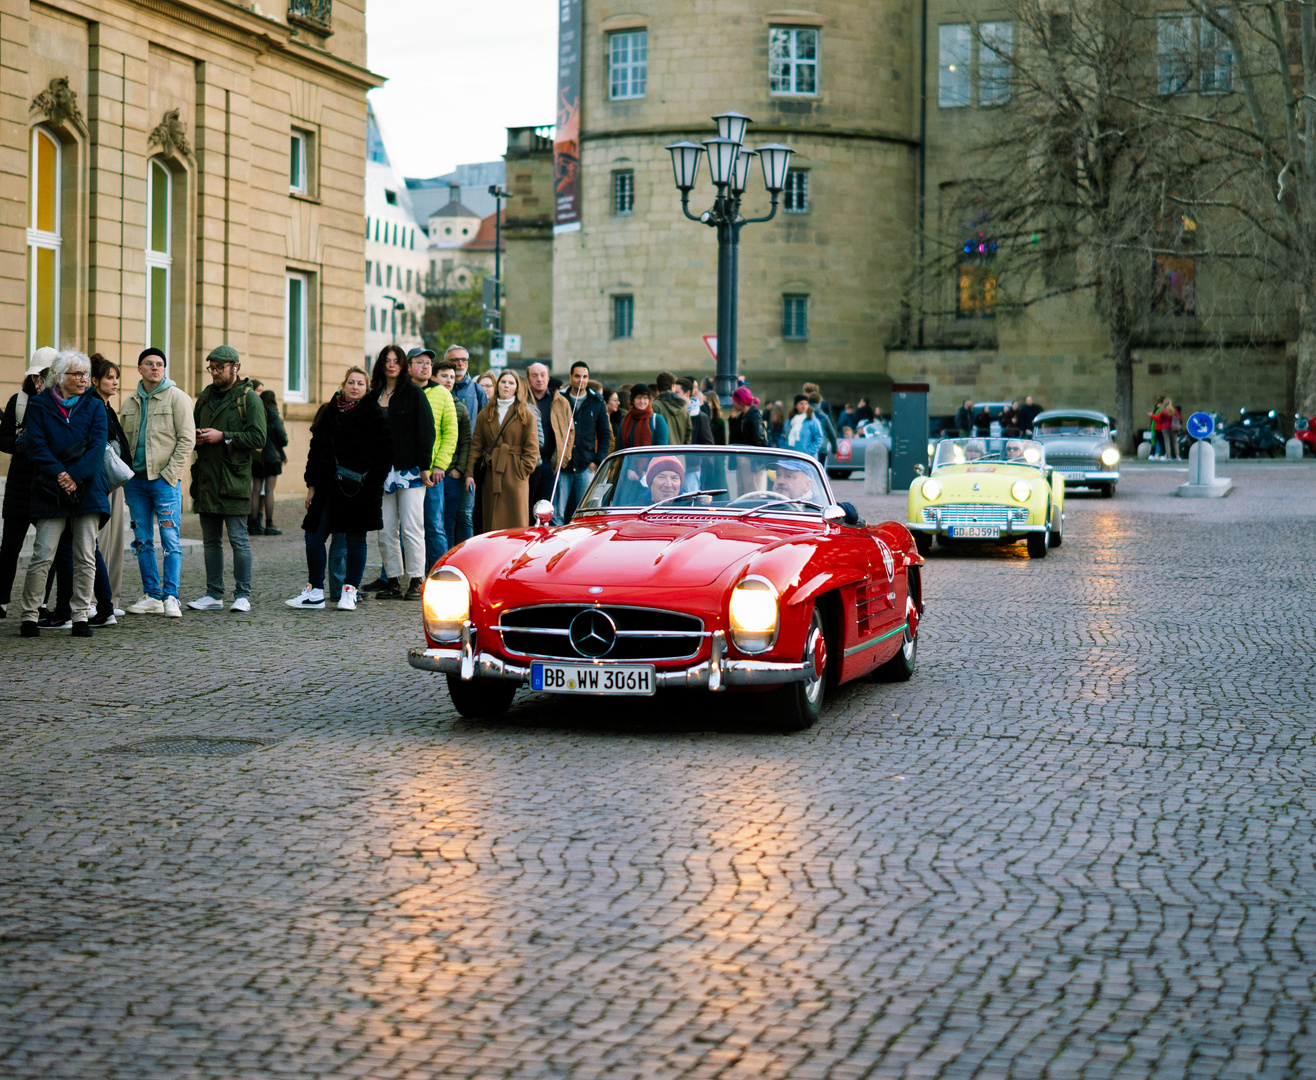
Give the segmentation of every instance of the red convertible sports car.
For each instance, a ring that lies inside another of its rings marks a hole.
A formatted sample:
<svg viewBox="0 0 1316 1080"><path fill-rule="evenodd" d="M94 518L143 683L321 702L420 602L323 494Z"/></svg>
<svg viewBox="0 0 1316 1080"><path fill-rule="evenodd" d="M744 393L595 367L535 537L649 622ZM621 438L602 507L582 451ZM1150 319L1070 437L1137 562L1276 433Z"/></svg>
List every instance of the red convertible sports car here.
<svg viewBox="0 0 1316 1080"><path fill-rule="evenodd" d="M452 549L433 566L422 589L426 647L408 651L415 668L445 673L453 704L464 717L497 717L508 708L517 689L583 695L650 695L670 687L761 694L766 717L776 728L801 729L819 717L827 686L870 675L901 682L913 675L922 605L921 557L903 524L866 525L851 508L837 505L817 460L796 452L745 447L667 446L625 449L604 461L570 522L550 528L551 508L545 501L534 507L539 526L481 534Z"/></svg>

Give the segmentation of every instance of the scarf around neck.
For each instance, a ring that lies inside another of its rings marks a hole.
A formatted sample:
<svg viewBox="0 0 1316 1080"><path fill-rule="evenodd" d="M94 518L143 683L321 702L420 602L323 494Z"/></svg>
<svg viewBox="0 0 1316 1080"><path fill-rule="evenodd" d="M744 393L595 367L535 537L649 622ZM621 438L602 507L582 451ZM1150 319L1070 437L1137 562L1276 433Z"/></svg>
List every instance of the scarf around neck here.
<svg viewBox="0 0 1316 1080"><path fill-rule="evenodd" d="M622 447L633 446L651 446L653 434L651 424L653 413L652 403L649 408L643 411L639 411L632 406L622 421L621 428L621 443Z"/></svg>

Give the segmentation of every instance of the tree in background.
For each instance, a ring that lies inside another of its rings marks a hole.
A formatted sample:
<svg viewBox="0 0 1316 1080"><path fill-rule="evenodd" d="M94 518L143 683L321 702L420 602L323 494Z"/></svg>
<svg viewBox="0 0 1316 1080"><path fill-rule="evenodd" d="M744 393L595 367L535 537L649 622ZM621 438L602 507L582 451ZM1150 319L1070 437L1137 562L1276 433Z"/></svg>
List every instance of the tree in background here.
<svg viewBox="0 0 1316 1080"><path fill-rule="evenodd" d="M492 332L484 326L482 277L477 273L467 288L446 288L447 280L441 280L426 292L425 330L423 337L427 345L439 355L451 344L460 343L467 348L473 361L472 367L478 370L486 366L492 341Z"/></svg>

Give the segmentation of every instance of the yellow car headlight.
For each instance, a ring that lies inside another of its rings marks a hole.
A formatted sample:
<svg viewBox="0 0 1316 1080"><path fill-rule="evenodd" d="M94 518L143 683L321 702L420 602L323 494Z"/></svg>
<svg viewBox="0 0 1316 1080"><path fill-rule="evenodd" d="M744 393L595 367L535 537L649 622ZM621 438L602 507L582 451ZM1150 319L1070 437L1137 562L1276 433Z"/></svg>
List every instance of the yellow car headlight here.
<svg viewBox="0 0 1316 1080"><path fill-rule="evenodd" d="M1025 503L1031 498L1032 492L1032 487L1027 481L1021 480L1017 480L1011 487L1011 494L1014 499L1021 503Z"/></svg>
<svg viewBox="0 0 1316 1080"><path fill-rule="evenodd" d="M929 501L934 501L939 498L942 492L942 486L934 479L929 478L922 483L921 492L923 498Z"/></svg>
<svg viewBox="0 0 1316 1080"><path fill-rule="evenodd" d="M778 619L778 595L776 590L767 580L760 577L747 577L736 585L732 592L729 604L729 620L732 639L736 646L746 652L761 652L770 647L776 634Z"/></svg>
<svg viewBox="0 0 1316 1080"><path fill-rule="evenodd" d="M1115 447L1109 447L1102 452L1100 459L1103 464L1108 468L1112 468L1117 464L1120 459L1120 453Z"/></svg>
<svg viewBox="0 0 1316 1080"><path fill-rule="evenodd" d="M426 578L422 591L423 614L426 630L434 640L455 641L460 637L462 625L469 617L470 607L470 585L463 573L452 567L439 567Z"/></svg>

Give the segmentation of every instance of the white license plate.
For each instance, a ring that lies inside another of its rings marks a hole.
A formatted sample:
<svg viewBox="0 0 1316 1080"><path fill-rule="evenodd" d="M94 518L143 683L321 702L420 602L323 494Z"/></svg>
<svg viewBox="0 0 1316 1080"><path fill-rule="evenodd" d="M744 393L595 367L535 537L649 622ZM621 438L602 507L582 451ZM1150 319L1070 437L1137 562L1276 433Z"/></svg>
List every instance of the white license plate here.
<svg viewBox="0 0 1316 1080"><path fill-rule="evenodd" d="M1062 478L1067 481L1082 481L1086 479L1086 472L1067 472L1069 471L1061 473Z"/></svg>
<svg viewBox="0 0 1316 1080"><path fill-rule="evenodd" d="M531 688L536 691L554 693L600 695L637 695L652 696L657 688L653 665L638 665L616 666L561 664L536 662L531 665Z"/></svg>
<svg viewBox="0 0 1316 1080"><path fill-rule="evenodd" d="M949 527L948 534L951 538L999 538L1001 530L999 526L962 525Z"/></svg>

